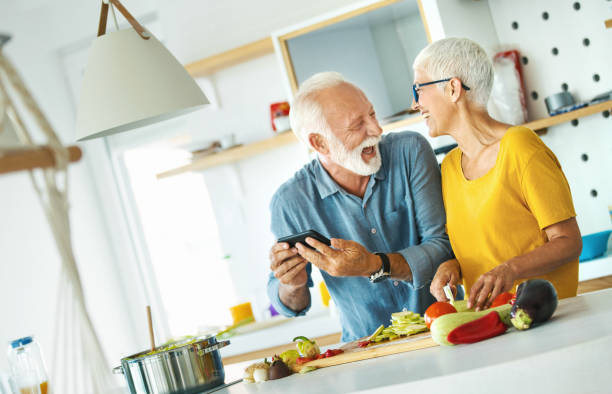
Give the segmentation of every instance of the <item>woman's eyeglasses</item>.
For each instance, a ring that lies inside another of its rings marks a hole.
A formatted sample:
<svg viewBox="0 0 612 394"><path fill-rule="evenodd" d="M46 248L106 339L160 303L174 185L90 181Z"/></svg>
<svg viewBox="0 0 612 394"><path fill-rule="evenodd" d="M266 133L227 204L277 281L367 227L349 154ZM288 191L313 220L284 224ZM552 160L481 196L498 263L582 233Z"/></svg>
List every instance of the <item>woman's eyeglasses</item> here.
<svg viewBox="0 0 612 394"><path fill-rule="evenodd" d="M418 91L421 87L425 86L439 83L443 82L447 82L451 80L453 78L445 78L447 79L443 79L424 83L416 83L412 85L413 92L413 96L416 103L418 103L419 97L419 93ZM466 90L470 90L471 89L462 83L462 87Z"/></svg>

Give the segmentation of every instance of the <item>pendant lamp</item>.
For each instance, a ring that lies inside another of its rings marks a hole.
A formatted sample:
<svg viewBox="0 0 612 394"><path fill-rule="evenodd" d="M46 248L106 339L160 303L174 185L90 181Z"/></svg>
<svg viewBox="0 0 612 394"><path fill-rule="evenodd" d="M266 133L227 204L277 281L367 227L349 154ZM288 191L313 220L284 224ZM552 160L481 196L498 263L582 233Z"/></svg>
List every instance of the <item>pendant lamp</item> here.
<svg viewBox="0 0 612 394"><path fill-rule="evenodd" d="M76 127L76 140L81 141L107 136L161 121L194 111L210 103L194 80L172 54L149 32L144 29L123 6L118 0L107 0L118 9L131 24L131 28L105 34L109 4L103 2L101 11L98 35L90 51L82 83L78 108Z"/></svg>

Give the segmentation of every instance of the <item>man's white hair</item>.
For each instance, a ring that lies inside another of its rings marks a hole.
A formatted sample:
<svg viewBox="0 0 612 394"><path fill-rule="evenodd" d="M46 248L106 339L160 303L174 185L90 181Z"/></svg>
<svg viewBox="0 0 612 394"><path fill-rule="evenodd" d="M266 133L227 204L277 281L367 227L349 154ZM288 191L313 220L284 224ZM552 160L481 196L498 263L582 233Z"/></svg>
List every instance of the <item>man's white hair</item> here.
<svg viewBox="0 0 612 394"><path fill-rule="evenodd" d="M413 64L414 69L422 69L434 80L456 77L460 79L462 83L470 88L466 93L466 98L482 107L486 107L492 89L494 74L492 62L482 47L475 42L466 38L446 38L431 43L418 54Z"/></svg>
<svg viewBox="0 0 612 394"><path fill-rule="evenodd" d="M310 133L318 133L328 138L332 133L323 113L322 109L316 98L317 93L325 89L333 87L342 84L349 84L355 86L344 79L340 73L328 71L315 74L301 84L292 103L290 110L290 122L292 130L300 140L308 146L311 147L308 137Z"/></svg>

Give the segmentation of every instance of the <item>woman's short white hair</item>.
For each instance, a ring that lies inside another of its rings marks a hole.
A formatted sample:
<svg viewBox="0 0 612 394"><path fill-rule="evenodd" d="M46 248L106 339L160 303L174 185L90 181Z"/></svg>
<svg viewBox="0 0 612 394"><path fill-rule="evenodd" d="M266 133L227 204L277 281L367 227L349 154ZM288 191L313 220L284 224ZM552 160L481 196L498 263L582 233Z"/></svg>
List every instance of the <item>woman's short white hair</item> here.
<svg viewBox="0 0 612 394"><path fill-rule="evenodd" d="M492 62L482 47L475 42L466 38L447 38L433 42L422 50L414 60L413 68L423 70L434 80L456 77L460 79L462 83L471 89L465 93L468 99L480 106L486 107L492 89L494 74Z"/></svg>
<svg viewBox="0 0 612 394"><path fill-rule="evenodd" d="M295 96L290 109L290 123L293 131L303 143L310 147L310 143L308 139L309 134L314 133L318 133L328 137L332 134L321 107L316 97L320 91L342 84L349 84L353 86L350 82L346 81L340 73L328 71L315 74L301 84Z"/></svg>

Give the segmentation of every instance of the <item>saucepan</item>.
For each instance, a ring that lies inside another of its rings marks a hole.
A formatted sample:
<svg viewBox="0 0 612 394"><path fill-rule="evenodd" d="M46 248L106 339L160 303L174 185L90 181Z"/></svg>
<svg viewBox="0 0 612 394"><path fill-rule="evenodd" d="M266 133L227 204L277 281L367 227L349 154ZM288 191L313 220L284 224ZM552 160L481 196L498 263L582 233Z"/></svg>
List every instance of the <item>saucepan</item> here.
<svg viewBox="0 0 612 394"><path fill-rule="evenodd" d="M145 351L121 359L121 365L113 369L113 373L124 374L131 394L195 394L223 384L225 377L224 368L221 359L219 349L228 345L229 341L218 342L215 336L207 336L193 339L186 342L180 342L158 348L153 351Z"/></svg>

